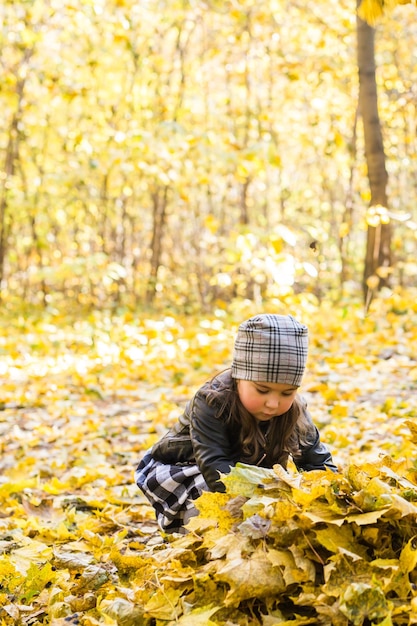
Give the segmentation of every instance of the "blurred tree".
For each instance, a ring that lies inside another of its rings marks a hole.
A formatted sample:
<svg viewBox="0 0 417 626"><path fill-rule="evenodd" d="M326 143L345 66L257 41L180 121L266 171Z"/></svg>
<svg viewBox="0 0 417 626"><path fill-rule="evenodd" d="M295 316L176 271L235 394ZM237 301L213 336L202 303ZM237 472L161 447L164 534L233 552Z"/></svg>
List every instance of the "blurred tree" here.
<svg viewBox="0 0 417 626"><path fill-rule="evenodd" d="M380 285L385 284L391 264L391 226L388 220L384 219L388 203L387 192L388 176L385 163L385 155L379 114L376 78L375 49L375 29L357 15L357 50L359 81L359 109L363 122L365 155L371 195L370 202L370 209L367 216L367 236L364 269L364 280L363 284L366 304L369 305L372 294Z"/></svg>
<svg viewBox="0 0 417 626"><path fill-rule="evenodd" d="M387 285L391 271L392 257L391 253L392 227L388 210L388 198L387 194L388 176L378 105L375 54L375 25L387 9L391 10L398 5L415 4L415 0L392 0L387 4L386 0L357 0L357 49L359 80L359 109L363 120L365 152L371 196L369 210L367 216L367 237L363 281L363 286L366 305L369 305L373 292L381 286Z"/></svg>
<svg viewBox="0 0 417 626"><path fill-rule="evenodd" d="M8 84L12 85L9 112L9 120L6 124L6 145L4 153L3 171L0 180L0 285L0 297L1 299L4 274L4 267L12 221L12 216L9 209L10 197L13 187L13 179L17 170L19 155L19 144L22 130L21 126L24 103L24 95L29 63L33 53L33 43L26 44L22 43L19 56L11 59L9 65L3 64L3 70L5 79ZM26 32L27 25L23 23L23 27Z"/></svg>
<svg viewBox="0 0 417 626"><path fill-rule="evenodd" d="M352 294L360 297L366 243L364 207L371 201L361 132L356 133L358 73L354 51L356 32L355 14L349 0L320 0L309 3L256 3L251 0L229 0L198 3L187 0L107 0L43 0L20 2L5 0L0 5L0 62L4 78L0 86L0 199L3 248L3 291L10 299L56 306L76 301L84 306L137 306L143 302L162 307L227 307L234 297L278 302L293 292L329 298ZM382 24L377 51L379 101L389 179L390 212L376 193L367 216L371 228L396 214L401 216L393 232L392 247L396 262L391 284L414 282L415 238L412 219L417 178L417 142L415 133L417 68L411 44L417 36L416 22L407 8L397 12L398 19ZM390 267L376 265L377 275ZM34 50L25 61L24 50Z"/></svg>

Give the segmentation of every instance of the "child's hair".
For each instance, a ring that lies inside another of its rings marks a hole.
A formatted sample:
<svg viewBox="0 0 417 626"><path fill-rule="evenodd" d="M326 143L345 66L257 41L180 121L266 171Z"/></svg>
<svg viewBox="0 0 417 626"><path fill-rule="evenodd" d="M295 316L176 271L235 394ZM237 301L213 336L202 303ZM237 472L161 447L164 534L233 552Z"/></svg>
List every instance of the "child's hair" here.
<svg viewBox="0 0 417 626"><path fill-rule="evenodd" d="M250 464L256 464L260 459L264 451L265 437L261 430L257 421L241 403L238 393L236 379L223 375L219 377L214 377L209 385L205 395L208 404L216 407L216 416L225 418L226 424L231 428L236 425L236 431L240 433L240 445L245 461ZM300 444L304 444L309 425L300 400L297 395L292 405L286 413L276 418L272 418L268 432L268 439L275 443L269 455L265 459L264 465L270 465L274 462L282 463L285 467L288 456L297 457L300 453Z"/></svg>

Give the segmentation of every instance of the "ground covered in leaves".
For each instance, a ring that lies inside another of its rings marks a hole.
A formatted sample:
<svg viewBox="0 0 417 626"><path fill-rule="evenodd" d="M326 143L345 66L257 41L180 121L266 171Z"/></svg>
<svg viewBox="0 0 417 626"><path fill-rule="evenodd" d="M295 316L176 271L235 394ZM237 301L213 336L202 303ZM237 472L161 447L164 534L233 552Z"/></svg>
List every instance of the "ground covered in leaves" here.
<svg viewBox="0 0 417 626"><path fill-rule="evenodd" d="M361 306L329 307L302 300L290 302L292 313L309 324L311 337L309 369L302 388L313 416L340 467L339 474L315 472L305 474L239 466L227 477L227 494L205 494L199 501L200 516L191 520L187 536L163 537L157 530L152 511L133 483L133 471L144 450L156 440L176 418L187 399L207 378L229 365L236 324L258 311L246 303L205 317L95 313L70 318L51 311L40 316L4 314L0 322L0 618L2 626L54 624L157 626L316 624L343 626L417 624L417 353L417 301L414 294L387 294L365 315ZM268 310L284 313L287 309L270 305Z"/></svg>

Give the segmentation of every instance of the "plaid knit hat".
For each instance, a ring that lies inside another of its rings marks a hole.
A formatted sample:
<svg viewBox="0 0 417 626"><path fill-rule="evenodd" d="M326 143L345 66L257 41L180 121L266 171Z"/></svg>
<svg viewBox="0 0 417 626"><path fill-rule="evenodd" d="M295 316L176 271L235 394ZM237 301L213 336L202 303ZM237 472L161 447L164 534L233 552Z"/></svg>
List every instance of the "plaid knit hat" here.
<svg viewBox="0 0 417 626"><path fill-rule="evenodd" d="M281 383L290 385L299 386L304 373L308 350L308 329L290 315L286 316L270 314L263 314L252 317L239 326L235 342L232 366L232 377L257 382Z"/></svg>

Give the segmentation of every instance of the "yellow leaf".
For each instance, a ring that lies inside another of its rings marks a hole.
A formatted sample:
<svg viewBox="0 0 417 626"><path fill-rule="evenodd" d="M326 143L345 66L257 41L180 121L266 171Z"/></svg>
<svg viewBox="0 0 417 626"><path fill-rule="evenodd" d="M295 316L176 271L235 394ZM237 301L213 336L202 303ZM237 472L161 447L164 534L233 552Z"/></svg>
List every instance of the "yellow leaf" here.
<svg viewBox="0 0 417 626"><path fill-rule="evenodd" d="M330 404L334 402L335 400L339 398L340 394L338 390L335 388L330 388L323 384L323 389L322 393L324 400L325 398L326 403Z"/></svg>
<svg viewBox="0 0 417 626"><path fill-rule="evenodd" d="M104 599L96 606L101 616L105 618L110 618L109 621L105 620L105 624L113 624L122 626L133 626L136 624L141 624L143 621L143 617L144 613L142 608L123 598L116 598L109 600Z"/></svg>
<svg viewBox="0 0 417 626"><path fill-rule="evenodd" d="M70 488L69 483L65 483L60 481L59 479L54 476L50 481L43 486L44 491L52 495L58 495L64 492Z"/></svg>
<svg viewBox="0 0 417 626"><path fill-rule="evenodd" d="M339 231L339 236L341 239L347 236L350 232L350 227L349 223L345 222L343 222L340 224Z"/></svg>
<svg viewBox="0 0 417 626"><path fill-rule="evenodd" d="M226 555L229 560L240 558L243 550L248 549L248 538L243 538L237 534L231 536L224 534L209 550L211 559L215 560L224 558Z"/></svg>
<svg viewBox="0 0 417 626"><path fill-rule="evenodd" d="M93 556L81 550L68 550L56 548L54 550L54 562L57 567L64 568L71 570L78 570L83 569L92 563L94 560Z"/></svg>
<svg viewBox="0 0 417 626"><path fill-rule="evenodd" d="M146 568L152 569L155 563L153 559L141 555L136 553L126 553L122 554L116 547L112 547L110 554L110 558L121 574L128 574Z"/></svg>
<svg viewBox="0 0 417 626"><path fill-rule="evenodd" d="M52 582L56 579L57 575L52 569L51 563L47 563L42 566L32 563L27 571L23 590L22 591L22 595L24 595L26 602L29 602L33 596L38 595L44 589L46 585Z"/></svg>
<svg viewBox="0 0 417 626"><path fill-rule="evenodd" d="M33 562L40 563L51 559L52 555L52 548L41 542L27 538L25 538L26 545L13 551L10 557L11 562L15 565L16 569L23 574L26 575Z"/></svg>
<svg viewBox="0 0 417 626"><path fill-rule="evenodd" d="M92 590L99 589L103 584L109 580L109 575L106 569L101 565L92 565L87 566L82 572L81 576L77 580L77 586L72 589L78 593L85 593Z"/></svg>
<svg viewBox="0 0 417 626"><path fill-rule="evenodd" d="M380 509L380 510L365 512L367 513L350 514L346 516L345 520L349 523L354 523L359 526L363 526L370 525L375 523L386 513L386 509Z"/></svg>
<svg viewBox="0 0 417 626"><path fill-rule="evenodd" d="M408 516L408 515L416 517L417 515L417 507L411 502L409 502L404 498L395 493L390 496L391 500L391 505L389 511L385 513L385 517L391 517L391 516L395 518Z"/></svg>
<svg viewBox="0 0 417 626"><path fill-rule="evenodd" d="M0 584L3 589L7 589L12 592L20 585L21 585L24 579L22 573L19 572L8 556L0 556Z"/></svg>
<svg viewBox="0 0 417 626"><path fill-rule="evenodd" d="M263 546L259 546L251 556L243 557L238 557L227 561L217 569L217 573L214 575L215 579L228 584L230 588L226 596L225 601L225 606L237 606L241 601L251 599L261 598L267 596L273 596L282 593L286 586L281 572L279 567L274 567L264 550Z"/></svg>
<svg viewBox="0 0 417 626"><path fill-rule="evenodd" d="M379 277L384 279L388 277L393 271L393 268L391 267L385 266L381 266L376 269L376 273Z"/></svg>
<svg viewBox="0 0 417 626"><path fill-rule="evenodd" d="M247 166L242 163L240 163L237 168L236 175L237 173L237 178L244 183L249 175L249 171L247 167Z"/></svg>
<svg viewBox="0 0 417 626"><path fill-rule="evenodd" d="M287 485L293 488L298 489L302 481L302 476L298 473L292 473L284 469L280 464L275 464L273 468L274 473L277 478ZM276 485L274 480L274 482L272 482L272 486Z"/></svg>
<svg viewBox="0 0 417 626"><path fill-rule="evenodd" d="M378 585L359 582L351 582L341 597L339 609L353 624L362 624L367 617L373 623L380 623L383 618L387 616L389 610L384 592Z"/></svg>
<svg viewBox="0 0 417 626"><path fill-rule="evenodd" d="M308 559L304 558L301 554L297 553L295 558L293 553L289 550L278 550L270 548L267 552L267 557L271 562L274 567L279 567L283 574L284 581L287 586L292 585L295 583L307 582L313 580L315 576L315 569L313 563Z"/></svg>
<svg viewBox="0 0 417 626"><path fill-rule="evenodd" d="M270 164L275 167L279 167L278 168L282 166L282 161L281 157L277 154L275 154L271 156L270 155L269 160Z"/></svg>
<svg viewBox="0 0 417 626"><path fill-rule="evenodd" d="M417 515L417 507L397 494L392 492L392 488L386 483L374 476L370 481L367 486L352 497L355 502L364 512L381 510L382 509L389 509L385 512L385 516L392 516L397 517L399 512L401 517L412 514Z"/></svg>
<svg viewBox="0 0 417 626"><path fill-rule="evenodd" d="M358 10L358 14L361 19L365 21L371 26L375 26L377 22L383 14L382 3L378 0L362 0Z"/></svg>
<svg viewBox="0 0 417 626"><path fill-rule="evenodd" d="M276 254L280 254L282 252L283 248L283 242L282 238L274 237L270 239L271 246L273 247L274 251Z"/></svg>
<svg viewBox="0 0 417 626"><path fill-rule="evenodd" d="M12 493L20 493L26 489L32 489L36 487L36 479L22 479L21 481L11 482L6 482L0 486L0 498L6 498Z"/></svg>
<svg viewBox="0 0 417 626"><path fill-rule="evenodd" d="M193 610L190 612L182 616L177 620L170 622L168 626L214 626L218 625L218 622L214 622L209 618L214 614L219 611L220 607L202 607Z"/></svg>
<svg viewBox="0 0 417 626"><path fill-rule="evenodd" d="M235 467L233 467L230 473L222 476L222 480L226 486L227 492L234 495L242 495L248 497L250 497L256 493L258 486L266 480L273 483L276 479L276 475L273 469L259 467L242 463L237 463Z"/></svg>
<svg viewBox="0 0 417 626"><path fill-rule="evenodd" d="M220 223L218 219L214 216L210 214L210 215L206 216L204 223L205 227L213 234L217 233L219 229Z"/></svg>
<svg viewBox="0 0 417 626"><path fill-rule="evenodd" d="M322 530L315 530L315 532L317 539L321 545L331 552L336 554L343 550L349 553L365 558L367 557L367 553L366 548L360 545L357 541L353 533L352 527L348 525L343 525L342 527L330 526Z"/></svg>
<svg viewBox="0 0 417 626"><path fill-rule="evenodd" d="M334 134L334 140L335 144L337 147L341 147L345 145L345 141L343 136L340 132L336 131Z"/></svg>
<svg viewBox="0 0 417 626"><path fill-rule="evenodd" d="M345 522L345 517L341 515L334 513L327 504L317 502L311 508L311 509L303 512L302 516L310 520L315 524L325 522L326 524L330 524L340 526Z"/></svg>
<svg viewBox="0 0 417 626"><path fill-rule="evenodd" d="M157 589L153 595L144 607L146 616L152 617L159 620L176 620L181 615L182 611L180 600L183 591L181 587L176 589L172 587Z"/></svg>
<svg viewBox="0 0 417 626"><path fill-rule="evenodd" d="M379 277L375 275L372 275L367 278L366 283L367 287L372 290L376 290L378 287L380 280L380 278Z"/></svg>
<svg viewBox="0 0 417 626"><path fill-rule="evenodd" d="M331 408L330 413L333 417L347 417L349 413L349 407L346 405L336 404Z"/></svg>
<svg viewBox="0 0 417 626"><path fill-rule="evenodd" d="M215 527L222 534L229 531L232 525L237 521L225 507L231 497L227 494L221 493L203 492L201 496L195 500L195 505L199 513L198 517L192 517L187 525L187 529L198 532L204 527Z"/></svg>
<svg viewBox="0 0 417 626"><path fill-rule="evenodd" d="M315 484L313 483L310 488L298 489L293 489L292 496L292 500L302 507L306 507L310 505L314 500L317 500L323 496L325 492L326 487L321 477L319 481Z"/></svg>

